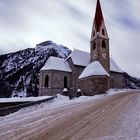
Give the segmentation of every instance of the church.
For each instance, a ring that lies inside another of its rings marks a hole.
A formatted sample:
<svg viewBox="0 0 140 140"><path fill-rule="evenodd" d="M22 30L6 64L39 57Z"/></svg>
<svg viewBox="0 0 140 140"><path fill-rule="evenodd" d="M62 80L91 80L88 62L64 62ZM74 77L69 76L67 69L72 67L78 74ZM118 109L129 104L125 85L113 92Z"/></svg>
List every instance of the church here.
<svg viewBox="0 0 140 140"><path fill-rule="evenodd" d="M101 7L100 2L101 1L97 0L96 10L92 28L92 30L90 42L90 52L91 53L80 50L75 49L66 59L59 58L51 56L47 61L40 71L39 82L39 94L40 96L49 95L55 95L59 93L62 94L64 89L67 89L69 95L70 94L75 95L77 91L78 90L79 90L85 95L91 96L93 95L105 93L108 89L113 88L123 88L123 72L118 66L112 58L110 58L109 43L109 39Z"/></svg>

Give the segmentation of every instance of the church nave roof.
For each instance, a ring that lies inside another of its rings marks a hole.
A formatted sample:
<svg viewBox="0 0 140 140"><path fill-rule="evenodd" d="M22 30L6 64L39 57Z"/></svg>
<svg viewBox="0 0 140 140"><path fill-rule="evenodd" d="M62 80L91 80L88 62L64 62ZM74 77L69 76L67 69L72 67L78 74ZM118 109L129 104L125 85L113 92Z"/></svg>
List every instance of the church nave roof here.
<svg viewBox="0 0 140 140"><path fill-rule="evenodd" d="M66 59L55 57L52 56L50 57L49 58L45 64L42 68L41 70L55 70L68 72L72 72L71 68L70 68L69 64L66 60Z"/></svg>

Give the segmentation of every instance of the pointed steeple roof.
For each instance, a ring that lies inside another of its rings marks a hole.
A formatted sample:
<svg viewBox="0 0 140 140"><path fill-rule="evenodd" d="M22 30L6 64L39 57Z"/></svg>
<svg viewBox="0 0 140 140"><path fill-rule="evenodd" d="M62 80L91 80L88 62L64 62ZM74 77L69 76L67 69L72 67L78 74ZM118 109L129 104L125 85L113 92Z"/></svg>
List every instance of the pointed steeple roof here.
<svg viewBox="0 0 140 140"><path fill-rule="evenodd" d="M95 26L98 33L99 31L99 30L103 20L104 20L101 7L100 2L101 1L97 0L96 10L95 17L94 22L95 20Z"/></svg>

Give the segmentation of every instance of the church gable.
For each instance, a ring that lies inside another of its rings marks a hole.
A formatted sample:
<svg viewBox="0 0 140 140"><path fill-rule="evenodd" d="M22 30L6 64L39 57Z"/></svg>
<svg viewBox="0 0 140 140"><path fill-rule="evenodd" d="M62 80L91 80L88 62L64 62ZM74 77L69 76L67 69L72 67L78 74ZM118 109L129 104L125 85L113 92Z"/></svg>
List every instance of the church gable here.
<svg viewBox="0 0 140 140"><path fill-rule="evenodd" d="M45 64L42 68L41 71L48 70L65 71L63 72L72 72L71 68L70 67L68 62L64 59L51 56L50 58L49 56L49 58Z"/></svg>
<svg viewBox="0 0 140 140"><path fill-rule="evenodd" d="M69 56L67 59L67 60L71 58L72 61L74 65L80 66L84 66L85 67L90 64L90 53L78 50L74 50ZM123 73L123 72L116 63L113 59L114 58L110 58L110 71L114 72Z"/></svg>
<svg viewBox="0 0 140 140"><path fill-rule="evenodd" d="M90 57L89 53L84 51L78 50L74 50L68 57L67 59L71 58L73 62L73 64L78 66L82 66L86 67L90 62Z"/></svg>
<svg viewBox="0 0 140 140"><path fill-rule="evenodd" d="M84 67L87 67L90 63L90 53L78 50L74 50L67 59L67 60L60 58L50 56L52 57L50 57L42 68L41 71L55 70L56 71L72 72L72 69L71 68L68 60L71 59L73 63L73 65ZM112 72L123 73L123 72L116 63L113 59L114 58L110 58L110 71Z"/></svg>
<svg viewBox="0 0 140 140"><path fill-rule="evenodd" d="M110 77L110 76L102 66L99 61L95 61L91 63L87 66L79 77L79 79L88 78L86 77L95 76L106 76Z"/></svg>

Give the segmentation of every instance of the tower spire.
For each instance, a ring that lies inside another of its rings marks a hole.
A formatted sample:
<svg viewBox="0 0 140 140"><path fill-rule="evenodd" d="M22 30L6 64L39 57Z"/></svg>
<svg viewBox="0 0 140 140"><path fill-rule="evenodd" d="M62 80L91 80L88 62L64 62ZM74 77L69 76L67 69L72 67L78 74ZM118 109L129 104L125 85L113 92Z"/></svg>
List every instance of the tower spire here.
<svg viewBox="0 0 140 140"><path fill-rule="evenodd" d="M97 31L98 33L100 29L100 27L101 25L103 20L104 20L101 7L100 2L101 1L97 0L96 10L95 17L94 22L95 20L95 27Z"/></svg>
<svg viewBox="0 0 140 140"><path fill-rule="evenodd" d="M100 3L100 0L97 0L96 10L95 12L95 16L92 29L90 44L90 48L91 62L98 61L99 61L104 68L108 73L110 72L110 68L109 51L109 40L105 24L102 11Z"/></svg>

